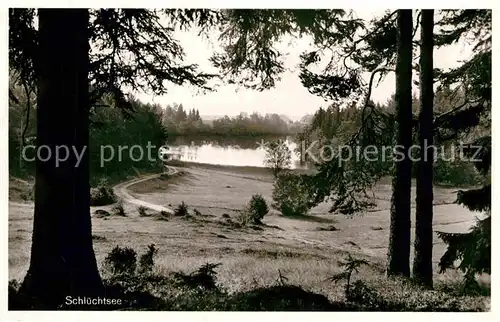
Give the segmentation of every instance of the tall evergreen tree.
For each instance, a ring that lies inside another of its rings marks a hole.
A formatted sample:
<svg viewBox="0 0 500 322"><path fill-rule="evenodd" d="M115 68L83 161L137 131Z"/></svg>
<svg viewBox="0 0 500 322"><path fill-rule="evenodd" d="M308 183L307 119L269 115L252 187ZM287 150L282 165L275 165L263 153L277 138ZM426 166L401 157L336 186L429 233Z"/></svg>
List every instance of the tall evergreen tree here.
<svg viewBox="0 0 500 322"><path fill-rule="evenodd" d="M443 86L453 86L464 92L465 101L448 112L443 113L435 117L435 127L436 139L443 141L459 138L465 140L465 155L469 157L480 173L484 175L483 187L476 189L460 190L457 195L457 203L473 211L484 214L469 231L461 233L437 233L448 246L439 263L441 273L459 261L458 267L465 275L465 285L475 284L475 274L486 273L491 274L491 142L491 97L492 91L491 80L492 11L483 9L476 10L468 9L466 10L443 10L443 18L438 21L440 31L435 34L436 46L444 46L472 38L473 50L472 57L459 66L446 72L438 71L435 79ZM479 127L483 129L480 131L470 131Z"/></svg>
<svg viewBox="0 0 500 322"><path fill-rule="evenodd" d="M434 92L433 86L434 82L433 72L434 22L434 10L421 10L420 35L420 59L419 63L420 77L420 103L419 126L419 134L420 154L417 166L416 195L416 224L414 248L413 277L417 282L428 287L432 287L433 283L432 255L433 241L433 167L434 157L432 147L434 143L433 116Z"/></svg>
<svg viewBox="0 0 500 322"><path fill-rule="evenodd" d="M412 162L409 154L412 143L412 60L412 39L413 29L412 10L405 10L397 11L397 51L396 74L396 105L397 135L396 144L402 156L399 160L395 160L395 171L392 185L393 189L392 194L390 216L390 230L387 275L410 276L410 262L411 196L411 172Z"/></svg>
<svg viewBox="0 0 500 322"><path fill-rule="evenodd" d="M64 162L58 165L52 157L48 162L37 161L34 223L30 267L19 291L31 300L26 304L34 308L55 308L62 304L66 295L100 294L103 290L92 247L89 196L89 186L88 127L90 106L98 102L105 93L112 94L118 106L129 108L122 86L126 85L137 90L151 90L158 94L166 93L166 82L182 85L186 83L208 90L207 81L212 76L198 72L196 65L181 65L184 55L181 47L172 38L172 28L159 23L160 16L165 15L182 28L195 24L208 28L217 22L219 14L210 10L181 10L101 9L95 10L74 9L9 9L9 59L10 67L20 73L21 77L38 85L37 145L46 145L53 149L59 144L83 152L80 162L72 155ZM34 18L38 13L39 29L35 29ZM91 53L89 44L98 51Z"/></svg>
<svg viewBox="0 0 500 322"><path fill-rule="evenodd" d="M63 298L68 295L88 296L101 294L103 290L92 245L89 208L90 198L88 153L84 153L80 162L73 153L59 165L53 157L47 162L36 160L35 208L30 266L21 289L24 294L35 299L32 305L54 307L61 303ZM89 58L88 29L88 10L61 10L39 9L39 49L36 62L38 81L37 118L37 146L48 146L53 154L57 146L65 146L80 152L88 148L88 113L89 109L88 84Z"/></svg>

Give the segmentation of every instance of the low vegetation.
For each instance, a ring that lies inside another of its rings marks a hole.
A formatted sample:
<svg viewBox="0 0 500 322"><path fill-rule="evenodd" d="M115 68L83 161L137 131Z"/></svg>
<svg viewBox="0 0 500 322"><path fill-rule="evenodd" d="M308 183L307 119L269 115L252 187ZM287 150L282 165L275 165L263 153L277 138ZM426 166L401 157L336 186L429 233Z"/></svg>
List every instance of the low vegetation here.
<svg viewBox="0 0 500 322"><path fill-rule="evenodd" d="M254 194L248 203L245 207L240 213L239 220L242 225L253 224L262 224L262 220L269 211L268 205L262 195L258 194Z"/></svg>
<svg viewBox="0 0 500 322"><path fill-rule="evenodd" d="M184 217L189 215L188 206L183 202L177 206L174 210L174 216L180 216Z"/></svg>
<svg viewBox="0 0 500 322"><path fill-rule="evenodd" d="M276 180L273 187L272 197L274 201L272 207L280 211L285 216L305 216L310 209L308 192L306 186L302 183L302 179L300 175L291 172L281 173Z"/></svg>
<svg viewBox="0 0 500 322"><path fill-rule="evenodd" d="M158 250L155 246L154 244L150 244L146 252L140 256L139 263L139 272L144 274L145 273L151 273L153 269L154 265L154 259L158 252Z"/></svg>
<svg viewBox="0 0 500 322"><path fill-rule="evenodd" d="M102 179L96 187L91 188L90 195L90 206L100 206L109 205L115 203L117 198L112 188L108 184L107 180Z"/></svg>
<svg viewBox="0 0 500 322"><path fill-rule="evenodd" d="M128 247L124 247L116 246L106 257L104 263L104 267L112 274L126 274L130 275L135 273L136 267L136 260L137 254L135 250Z"/></svg>
<svg viewBox="0 0 500 322"><path fill-rule="evenodd" d="M278 270L275 282L265 286L256 286L246 291L230 293L219 282L217 276L222 263L206 263L188 273L181 271L164 272L158 269L154 260L158 250L152 243L141 256L137 266L137 253L133 248L116 246L106 257L104 263L106 268L104 281L107 297L121 299L123 305L111 307L83 307L79 309L163 310L202 311L438 311L485 311L485 304L481 297L462 296L454 297L442 292L421 290L402 280L388 280L366 283L358 278L351 286L344 289L344 295L333 299L289 283L287 278ZM19 293L19 283L15 280L10 280L8 289L9 310L25 309L23 295ZM352 272L367 262L350 257L346 260L345 270L338 275L345 279L350 280ZM60 309L70 309L63 305Z"/></svg>
<svg viewBox="0 0 500 322"><path fill-rule="evenodd" d="M343 271L331 277L330 280L336 283L340 281L345 280L346 281L345 290L346 296L350 298L351 292L350 294L351 279L354 272L359 272L358 269L361 265L368 265L368 262L366 260L356 259L349 254L345 260L345 261L339 263L340 267L342 267Z"/></svg>
<svg viewBox="0 0 500 322"><path fill-rule="evenodd" d="M147 215L148 217L147 208L143 206L139 206L137 209L138 212L140 217L147 217Z"/></svg>
<svg viewBox="0 0 500 322"><path fill-rule="evenodd" d="M114 214L114 215L121 216L126 216L126 215L123 204L123 200L120 199L113 207L112 210Z"/></svg>

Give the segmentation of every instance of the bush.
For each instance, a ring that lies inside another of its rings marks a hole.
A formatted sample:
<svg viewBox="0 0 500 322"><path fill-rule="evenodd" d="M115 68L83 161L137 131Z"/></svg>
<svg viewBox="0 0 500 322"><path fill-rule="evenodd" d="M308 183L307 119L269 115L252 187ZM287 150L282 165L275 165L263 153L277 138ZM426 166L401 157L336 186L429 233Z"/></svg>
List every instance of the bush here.
<svg viewBox="0 0 500 322"><path fill-rule="evenodd" d="M442 185L457 186L473 186L481 183L481 177L478 172L474 167L473 163L465 161L445 161L440 158L439 157L434 166L434 179L437 183Z"/></svg>
<svg viewBox="0 0 500 322"><path fill-rule="evenodd" d="M115 215L122 216L126 216L126 214L123 205L123 201L121 200L119 200L113 208L112 210Z"/></svg>
<svg viewBox="0 0 500 322"><path fill-rule="evenodd" d="M240 225L241 226L246 226L254 222L252 222L250 214L246 209L242 209L238 214L236 217L236 223ZM230 223L231 219L227 219L226 222L229 223Z"/></svg>
<svg viewBox="0 0 500 322"><path fill-rule="evenodd" d="M153 215L154 219L164 221L168 221L170 217L170 213L169 213L165 211L162 211L158 212Z"/></svg>
<svg viewBox="0 0 500 322"><path fill-rule="evenodd" d="M113 274L124 274L131 275L135 273L137 261L136 257L137 255L134 249L127 247L122 247L117 246L105 257L105 267Z"/></svg>
<svg viewBox="0 0 500 322"><path fill-rule="evenodd" d="M443 281L439 281L436 283L434 283L434 289L447 294L454 296L491 296L491 285L480 283L475 279L464 279L463 277L457 278L455 279L450 279Z"/></svg>
<svg viewBox="0 0 500 322"><path fill-rule="evenodd" d="M249 218L248 219L252 222L256 224L260 224L265 215L269 212L269 209L265 200L260 194L254 194L251 198L249 202L246 207L245 212Z"/></svg>
<svg viewBox="0 0 500 322"><path fill-rule="evenodd" d="M190 288L206 290L219 290L216 283L217 273L214 269L221 265L220 263L207 263L201 267L196 271L188 275L178 272L173 275L177 278L179 284L186 286Z"/></svg>
<svg viewBox="0 0 500 322"><path fill-rule="evenodd" d="M151 273L154 266L154 256L157 254L158 250L153 243L148 246L148 250L145 253L140 256L139 263L139 272L142 273Z"/></svg>
<svg viewBox="0 0 500 322"><path fill-rule="evenodd" d="M352 285L352 286L346 294L346 299L352 302L365 305L369 307L375 307L379 304L378 302L379 296L376 291L367 285L367 284L360 280L356 280Z"/></svg>
<svg viewBox="0 0 500 322"><path fill-rule="evenodd" d="M147 208L143 206L139 206L137 209L140 217L144 217L148 216L147 211L146 213L147 209Z"/></svg>
<svg viewBox="0 0 500 322"><path fill-rule="evenodd" d="M92 234L92 240L95 241L103 241L107 240L106 237L98 235L96 235Z"/></svg>
<svg viewBox="0 0 500 322"><path fill-rule="evenodd" d="M115 203L117 198L112 188L109 187L107 181L103 178L95 188L91 188L90 195L90 206L100 206L109 205Z"/></svg>
<svg viewBox="0 0 500 322"><path fill-rule="evenodd" d="M183 202L177 206L174 210L174 216L187 216L189 214L188 211L188 206Z"/></svg>
<svg viewBox="0 0 500 322"><path fill-rule="evenodd" d="M310 207L309 191L303 182L301 176L293 173L284 173L278 177L273 186L273 191L272 195L274 202L272 207L280 211L285 216L301 216L306 215Z"/></svg>
<svg viewBox="0 0 500 322"><path fill-rule="evenodd" d="M112 215L107 211L102 209L96 209L94 212L95 217L98 218L106 218Z"/></svg>

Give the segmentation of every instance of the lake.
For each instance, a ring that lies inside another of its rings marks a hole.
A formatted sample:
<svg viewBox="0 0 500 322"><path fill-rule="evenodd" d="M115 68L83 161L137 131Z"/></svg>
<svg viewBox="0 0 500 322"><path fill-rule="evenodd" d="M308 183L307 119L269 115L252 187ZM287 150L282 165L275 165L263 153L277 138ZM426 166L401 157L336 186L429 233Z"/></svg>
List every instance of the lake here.
<svg viewBox="0 0 500 322"><path fill-rule="evenodd" d="M240 166L264 167L265 151L264 146L268 143L281 138L292 152L292 169L305 169L306 165L301 165L299 156L294 152L297 146L291 137L265 137L243 138L226 138L192 139L184 137L176 137L178 138L168 140L166 145L175 155L174 159L186 162L200 163L217 165Z"/></svg>

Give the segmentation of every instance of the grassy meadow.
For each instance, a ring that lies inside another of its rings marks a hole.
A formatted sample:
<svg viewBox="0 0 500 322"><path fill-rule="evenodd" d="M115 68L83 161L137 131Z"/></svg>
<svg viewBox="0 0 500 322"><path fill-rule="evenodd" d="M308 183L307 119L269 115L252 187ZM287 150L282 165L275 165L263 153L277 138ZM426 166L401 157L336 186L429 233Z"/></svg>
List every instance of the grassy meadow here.
<svg viewBox="0 0 500 322"><path fill-rule="evenodd" d="M155 244L158 249L155 271L162 272L182 271L189 272L207 263L223 263L217 269L217 281L231 293L240 292L275 283L281 273L289 283L326 296L331 300L341 298L344 290L340 285L326 280L332 275L340 272L339 262L349 254L368 261L370 265L362 266L356 277L381 289L409 297L419 298L419 293L401 282L384 279L384 269L389 233L390 182L381 182L374 193L378 203L377 208L372 211L352 217L328 213L328 204L324 203L311 210L310 216L297 218L286 218L273 209L264 218L262 226L240 227L234 224L239 213L253 194L260 193L271 204L272 178L268 172L259 168L242 168L187 164L174 175L160 177L131 186L128 190L132 196L147 202L172 208L184 201L191 215L186 217L157 218L150 209L140 215L137 206L124 202L125 216L92 216L94 247L98 262L102 263L106 255L117 245L131 247L139 252L145 250L149 244ZM9 279L22 280L29 264L32 228L33 203L24 201L21 196L29 187L26 182L10 179L9 227ZM476 215L464 208L453 203L455 196L453 190L435 187L434 228L439 231L466 231L472 224ZM435 274L435 286L457 284L461 277L457 271L450 271L443 274ZM445 244L435 236L434 241L434 254L435 272L440 257L445 249ZM112 206L92 207L92 214L97 209L109 210Z"/></svg>

